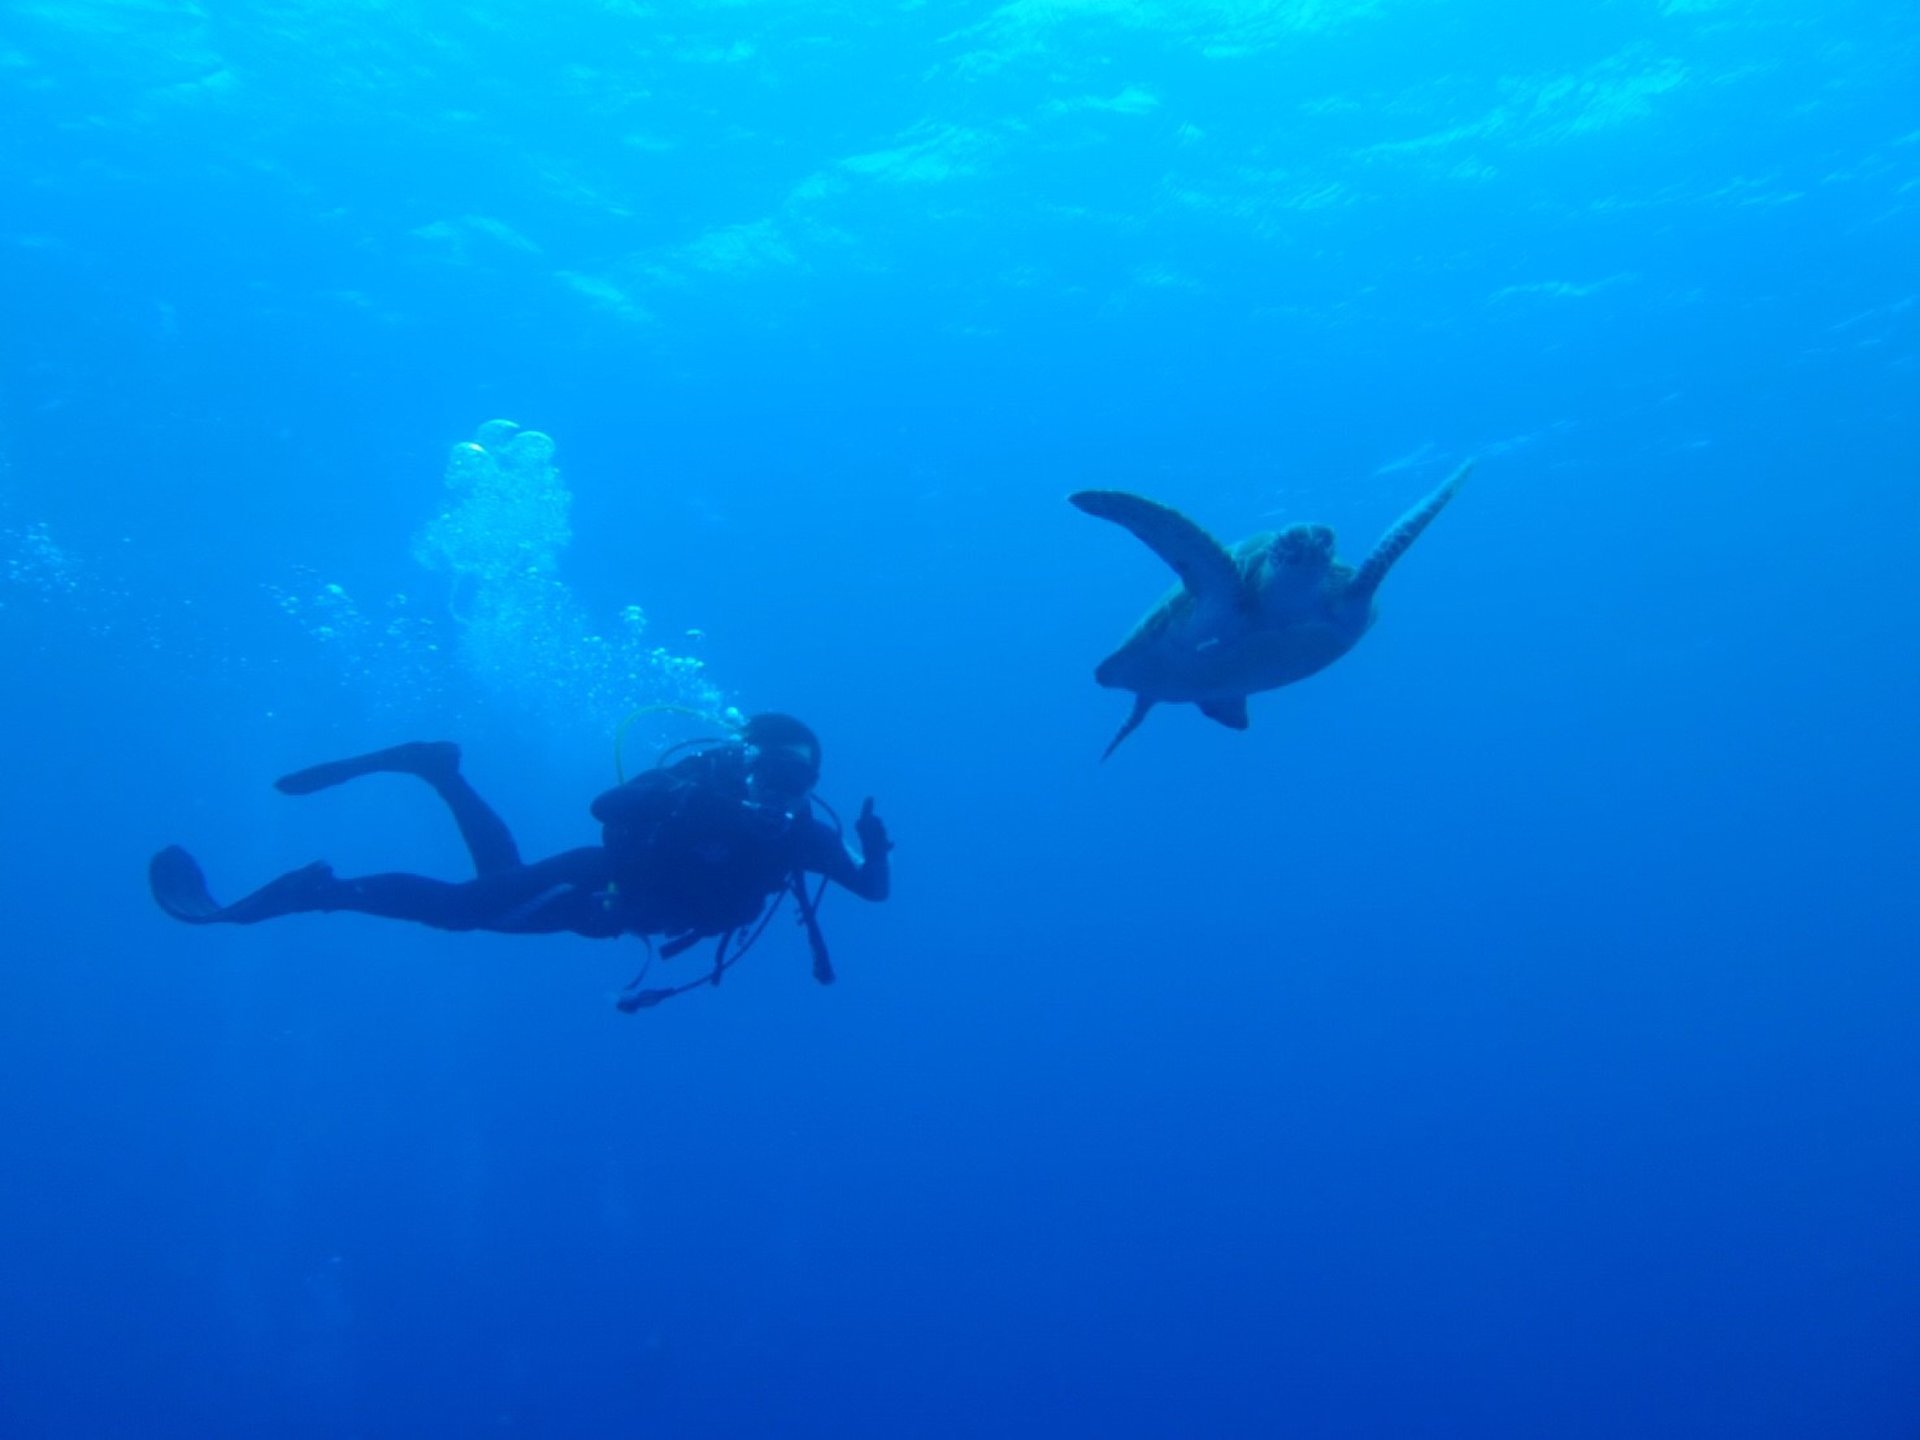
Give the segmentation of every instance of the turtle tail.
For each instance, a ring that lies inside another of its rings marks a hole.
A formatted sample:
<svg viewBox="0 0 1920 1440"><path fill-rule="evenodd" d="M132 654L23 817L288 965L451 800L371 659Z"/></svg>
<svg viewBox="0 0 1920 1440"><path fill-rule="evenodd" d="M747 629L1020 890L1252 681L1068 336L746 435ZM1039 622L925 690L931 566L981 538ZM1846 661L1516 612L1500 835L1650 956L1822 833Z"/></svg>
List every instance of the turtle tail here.
<svg viewBox="0 0 1920 1440"><path fill-rule="evenodd" d="M1103 763L1119 746L1142 722L1156 702L1143 695L1137 695L1134 706L1128 717L1100 757Z"/></svg>
<svg viewBox="0 0 1920 1440"><path fill-rule="evenodd" d="M1456 493L1472 468L1472 462L1468 461L1460 466L1444 483L1399 519L1382 538L1361 566L1348 587L1349 595L1360 598L1370 598L1395 562L1399 559Z"/></svg>

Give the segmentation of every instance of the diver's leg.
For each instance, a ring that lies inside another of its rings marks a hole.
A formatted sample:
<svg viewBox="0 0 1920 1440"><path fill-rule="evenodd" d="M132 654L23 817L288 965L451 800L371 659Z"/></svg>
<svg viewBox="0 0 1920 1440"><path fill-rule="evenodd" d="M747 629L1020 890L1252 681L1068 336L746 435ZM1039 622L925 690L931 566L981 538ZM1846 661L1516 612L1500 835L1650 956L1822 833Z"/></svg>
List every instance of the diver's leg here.
<svg viewBox="0 0 1920 1440"><path fill-rule="evenodd" d="M513 933L553 933L567 931L598 938L620 933L621 925L605 898L610 872L601 847L582 847L536 863L465 882L448 882L406 873L389 873L342 880L323 862L284 875L226 907L212 899L199 866L184 849L169 846L150 862L150 884L157 903L170 915L185 922L250 924L290 914L344 911L410 921L449 931L492 930Z"/></svg>
<svg viewBox="0 0 1920 1440"><path fill-rule="evenodd" d="M488 916L480 928L499 933L522 934L572 933L589 938L609 938L628 932L602 848L585 846L524 868L523 881L503 909L499 904L500 894L489 898ZM495 882L483 878L473 884L484 887Z"/></svg>
<svg viewBox="0 0 1920 1440"><path fill-rule="evenodd" d="M274 782L277 789L289 795L310 794L368 774L397 773L414 775L433 787L453 815L479 877L520 867L519 851L507 826L461 775L458 745L443 742L411 742L355 757L325 763L286 775Z"/></svg>
<svg viewBox="0 0 1920 1440"><path fill-rule="evenodd" d="M323 908L408 920L447 930L484 930L508 933L578 933L591 936L615 935L621 929L604 897L610 875L603 849L594 846L561 853L534 864L481 876L469 882L449 883L402 872L328 881Z"/></svg>
<svg viewBox="0 0 1920 1440"><path fill-rule="evenodd" d="M422 775L449 808L469 853L477 876L483 878L523 867L521 855L508 827L458 770L456 750L456 768L447 772L436 772Z"/></svg>

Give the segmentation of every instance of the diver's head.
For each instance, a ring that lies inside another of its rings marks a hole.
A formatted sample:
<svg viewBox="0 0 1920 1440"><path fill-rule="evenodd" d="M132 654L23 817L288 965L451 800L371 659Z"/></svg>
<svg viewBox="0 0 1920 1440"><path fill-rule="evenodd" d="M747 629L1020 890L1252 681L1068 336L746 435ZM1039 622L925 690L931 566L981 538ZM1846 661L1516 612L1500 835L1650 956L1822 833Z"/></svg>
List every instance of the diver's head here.
<svg viewBox="0 0 1920 1440"><path fill-rule="evenodd" d="M749 792L755 800L791 811L799 809L817 784L821 765L821 745L810 728L790 715L766 711L748 718L738 733L745 746Z"/></svg>

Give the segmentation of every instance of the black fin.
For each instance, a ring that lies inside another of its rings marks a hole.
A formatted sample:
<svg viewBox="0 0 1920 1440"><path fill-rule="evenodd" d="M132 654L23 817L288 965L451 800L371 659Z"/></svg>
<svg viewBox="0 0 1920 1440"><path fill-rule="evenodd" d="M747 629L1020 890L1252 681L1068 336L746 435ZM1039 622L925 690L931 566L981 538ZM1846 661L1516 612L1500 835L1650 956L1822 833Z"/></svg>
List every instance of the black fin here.
<svg viewBox="0 0 1920 1440"><path fill-rule="evenodd" d="M212 898L200 866L185 849L171 845L156 854L149 863L149 889L160 908L175 919L192 924L225 923L249 924L279 916L327 909L335 877L329 865L319 861L283 875L231 905L222 906Z"/></svg>
<svg viewBox="0 0 1920 1440"><path fill-rule="evenodd" d="M1246 730L1250 724L1245 696L1223 700L1197 702L1202 713L1223 725L1236 730Z"/></svg>
<svg viewBox="0 0 1920 1440"><path fill-rule="evenodd" d="M458 773L461 751L452 741L410 742L362 755L316 765L281 777L274 782L275 788L288 795L306 795L373 773L401 773L428 777Z"/></svg>
<svg viewBox="0 0 1920 1440"><path fill-rule="evenodd" d="M221 907L211 898L202 869L189 853L180 846L169 846L154 855L149 864L149 885L152 896L161 909L176 920L197 924L211 923L222 918Z"/></svg>

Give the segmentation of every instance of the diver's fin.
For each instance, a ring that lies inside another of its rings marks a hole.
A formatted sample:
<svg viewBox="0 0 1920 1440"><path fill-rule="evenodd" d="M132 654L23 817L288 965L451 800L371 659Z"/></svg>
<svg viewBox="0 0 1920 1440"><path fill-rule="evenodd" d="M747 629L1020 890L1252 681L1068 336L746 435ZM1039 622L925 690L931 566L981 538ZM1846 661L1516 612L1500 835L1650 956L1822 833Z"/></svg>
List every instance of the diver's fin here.
<svg viewBox="0 0 1920 1440"><path fill-rule="evenodd" d="M1250 724L1245 696L1222 700L1197 702L1202 713L1223 725L1236 730L1246 730Z"/></svg>
<svg viewBox="0 0 1920 1440"><path fill-rule="evenodd" d="M1071 494L1069 501L1085 513L1110 520L1130 531L1172 567L1189 593L1202 603L1238 609L1247 603L1247 590L1234 557L1200 526L1172 508L1127 492L1092 490Z"/></svg>
<svg viewBox="0 0 1920 1440"><path fill-rule="evenodd" d="M204 924L222 919L221 907L212 899L200 866L183 847L168 846L154 855L149 863L149 885L152 896L161 909L177 920L187 923Z"/></svg>
<svg viewBox="0 0 1920 1440"><path fill-rule="evenodd" d="M1348 586L1348 595L1355 597L1370 597L1393 565L1455 494L1470 472L1473 463L1469 461L1460 466L1443 484L1404 515L1387 531L1364 562Z"/></svg>
<svg viewBox="0 0 1920 1440"><path fill-rule="evenodd" d="M156 854L149 863L149 889L160 908L175 919L192 924L223 923L249 924L283 915L328 909L335 878L331 867L320 861L283 875L231 905L222 906L212 898L200 866L185 849L171 845Z"/></svg>
<svg viewBox="0 0 1920 1440"><path fill-rule="evenodd" d="M1152 708L1155 702L1145 696L1137 696L1132 711L1101 756L1103 763L1141 723Z"/></svg>
<svg viewBox="0 0 1920 1440"><path fill-rule="evenodd" d="M457 773L461 759L459 747L451 741L410 742L362 755L320 764L281 777L274 782L275 788L287 795L306 795L373 773L403 773L429 778Z"/></svg>

